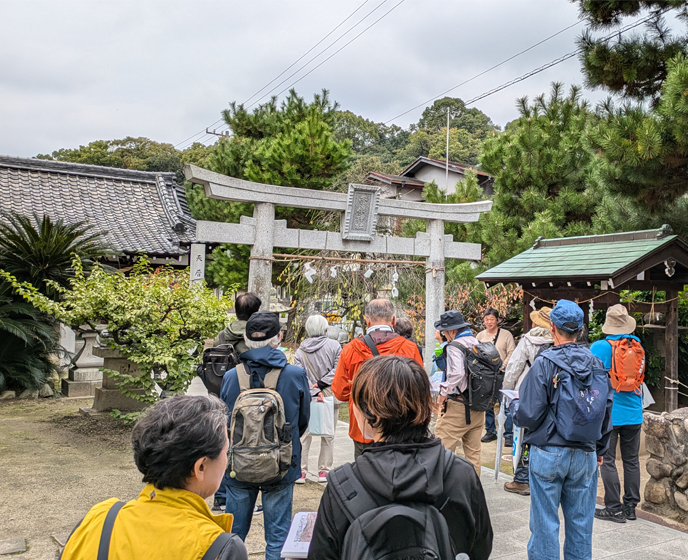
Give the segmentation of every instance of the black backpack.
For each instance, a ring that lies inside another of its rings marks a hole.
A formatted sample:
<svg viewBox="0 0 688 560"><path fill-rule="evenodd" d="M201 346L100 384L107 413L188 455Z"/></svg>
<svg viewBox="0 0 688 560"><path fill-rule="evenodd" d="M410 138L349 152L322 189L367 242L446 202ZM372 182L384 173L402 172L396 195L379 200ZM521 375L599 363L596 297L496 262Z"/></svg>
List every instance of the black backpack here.
<svg viewBox="0 0 688 560"><path fill-rule="evenodd" d="M334 490L333 496L348 519L350 525L345 535L340 556L343 560L405 560L412 559L435 560L454 560L456 556L455 546L451 538L446 520L437 508L433 504L412 502L379 504L370 494L356 477L351 464L347 463L328 474L328 482ZM444 478L446 478L455 458L452 452L445 450ZM441 498L437 503L444 503L447 498Z"/></svg>
<svg viewBox="0 0 688 560"><path fill-rule="evenodd" d="M202 363L197 366L197 374L201 379L209 393L219 397L223 379L225 373L230 370L236 367L240 362L239 356L232 344L224 343L218 346L209 348L203 352ZM220 343L224 341L224 332L222 332L219 337Z"/></svg>
<svg viewBox="0 0 688 560"><path fill-rule="evenodd" d="M504 375L501 370L502 362L498 351L493 343L487 342L481 343L467 347L453 340L448 344L457 348L464 354L464 363L466 370L468 384L466 391L462 394L462 398L468 409L476 411L486 411L496 403L502 386ZM470 423L470 412L466 410L467 423Z"/></svg>

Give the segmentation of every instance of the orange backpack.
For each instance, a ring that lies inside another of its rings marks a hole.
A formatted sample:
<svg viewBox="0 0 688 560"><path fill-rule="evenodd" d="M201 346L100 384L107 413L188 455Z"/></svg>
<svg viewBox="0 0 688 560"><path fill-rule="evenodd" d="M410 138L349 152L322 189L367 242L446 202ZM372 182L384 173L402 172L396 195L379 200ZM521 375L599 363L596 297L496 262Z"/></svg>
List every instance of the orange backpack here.
<svg viewBox="0 0 688 560"><path fill-rule="evenodd" d="M640 387L644 380L645 364L645 352L641 345L637 340L628 338L629 339L607 340L612 347L612 354L611 367L609 372L611 380L612 386L617 392L634 392L640 395Z"/></svg>

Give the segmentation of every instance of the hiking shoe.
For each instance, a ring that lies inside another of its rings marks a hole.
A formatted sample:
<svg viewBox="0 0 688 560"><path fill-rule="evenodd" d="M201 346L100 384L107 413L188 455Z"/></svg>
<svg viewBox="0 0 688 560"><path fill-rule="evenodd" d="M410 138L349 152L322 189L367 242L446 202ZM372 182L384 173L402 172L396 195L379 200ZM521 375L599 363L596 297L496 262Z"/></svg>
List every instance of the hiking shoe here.
<svg viewBox="0 0 688 560"><path fill-rule="evenodd" d="M516 482L506 482L504 485L504 490L508 492L514 493L525 496L530 496L530 489L529 484L522 483Z"/></svg>
<svg viewBox="0 0 688 560"><path fill-rule="evenodd" d="M496 434L491 432L487 432L481 439L481 442L486 443L492 442L497 440L497 436Z"/></svg>
<svg viewBox="0 0 688 560"><path fill-rule="evenodd" d="M212 510L217 511L224 511L226 506L226 499L215 497L213 503L213 505Z"/></svg>
<svg viewBox="0 0 688 560"><path fill-rule="evenodd" d="M633 520L631 521L637 520L637 518L635 510L635 506L625 505L624 504L623 511L627 520Z"/></svg>
<svg viewBox="0 0 688 560"><path fill-rule="evenodd" d="M318 482L323 483L327 482L327 471L320 471L319 474L318 478Z"/></svg>
<svg viewBox="0 0 688 560"><path fill-rule="evenodd" d="M504 440L504 447L509 447L509 448L513 447L513 438L505 437Z"/></svg>
<svg viewBox="0 0 688 560"><path fill-rule="evenodd" d="M302 476L298 479L295 482L295 483L300 484L305 484L307 475L308 474L304 471L302 471Z"/></svg>
<svg viewBox="0 0 688 560"><path fill-rule="evenodd" d="M596 509L594 513L594 517L598 519L607 520L612 521L618 523L626 523L626 517L623 509L617 512L614 512L605 507L606 508Z"/></svg>
<svg viewBox="0 0 688 560"><path fill-rule="evenodd" d="M261 504L257 504L254 506L253 515L257 515L263 513L263 507Z"/></svg>

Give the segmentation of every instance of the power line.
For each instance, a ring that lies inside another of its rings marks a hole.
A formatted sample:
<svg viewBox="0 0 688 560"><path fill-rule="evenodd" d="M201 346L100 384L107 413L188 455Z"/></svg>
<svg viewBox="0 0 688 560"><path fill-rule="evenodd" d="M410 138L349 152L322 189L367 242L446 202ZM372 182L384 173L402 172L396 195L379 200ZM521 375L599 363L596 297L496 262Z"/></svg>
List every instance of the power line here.
<svg viewBox="0 0 688 560"><path fill-rule="evenodd" d="M466 106L491 95L498 92L563 62L575 56L579 53L580 49L577 49L539 67L530 71L523 75L481 94L465 103ZM438 99L447 93L465 84L497 67L547 40L580 23L580 21L538 43L483 72L416 106L383 123L386 125L407 114ZM653 13L649 16L643 19L628 25L599 40L606 41L618 37L623 33L641 25L655 18L665 10L660 10Z"/></svg>
<svg viewBox="0 0 688 560"><path fill-rule="evenodd" d="M343 20L326 35L295 61L277 76L243 102L245 104L262 91L274 82L289 70L329 37L340 27L361 9L371 0L365 0L364 2Z"/></svg>
<svg viewBox="0 0 688 560"><path fill-rule="evenodd" d="M325 59L308 72L295 81L286 88L279 92L277 95L278 96L292 88L295 84L302 80L337 54L347 46L388 15L393 11L399 6L405 2L405 0L401 0L397 4L393 6L393 7L360 33L327 58Z"/></svg>
<svg viewBox="0 0 688 560"><path fill-rule="evenodd" d="M274 82L305 57L330 36L369 2L371 0L365 0L362 4L337 25L325 36L293 63L267 84L248 98L244 103L246 103ZM379 5L370 12L355 25L348 30L335 41L302 66L294 73L297 73L311 62L330 48L378 9L389 0L384 0ZM205 137L205 130L223 122L223 118L220 118L209 126L175 145L175 149L200 136ZM275 89L294 75L292 74L282 82L276 86L271 91ZM196 141L202 141L199 137ZM260 98L261 100L265 95Z"/></svg>
<svg viewBox="0 0 688 560"><path fill-rule="evenodd" d="M364 17L355 24L324 49L317 54L274 87L267 93L247 107L248 109L267 96L293 77L324 53L331 48L338 42L369 17L389 0L384 0L379 4ZM362 32L333 54L336 54L348 45L383 18L388 14L385 14ZM332 57L332 55L326 59L310 71L307 75ZM291 87L291 85L277 94L278 96L285 91ZM304 76L297 81L297 82L304 77Z"/></svg>

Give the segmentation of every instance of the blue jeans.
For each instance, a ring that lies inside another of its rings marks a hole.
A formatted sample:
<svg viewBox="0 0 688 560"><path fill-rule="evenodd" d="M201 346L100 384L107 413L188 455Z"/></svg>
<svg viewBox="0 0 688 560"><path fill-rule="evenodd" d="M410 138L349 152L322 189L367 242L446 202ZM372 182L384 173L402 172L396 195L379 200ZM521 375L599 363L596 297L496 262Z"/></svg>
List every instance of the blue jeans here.
<svg viewBox="0 0 688 560"><path fill-rule="evenodd" d="M485 429L486 433L497 434L497 429L495 419L494 407L490 407L485 413ZM513 420L509 407L506 410L506 418L504 430L504 438L513 438ZM502 407L502 395L500 394L499 402Z"/></svg>
<svg viewBox="0 0 688 560"><path fill-rule="evenodd" d="M531 494L530 525L531 535L528 545L528 560L560 560L559 533L560 522L558 512L560 503L564 515L565 531L564 556L565 560L590 560L592 556L592 533L597 490L598 474L596 453L579 449L551 446L538 447L531 444L530 451L530 488Z"/></svg>
<svg viewBox="0 0 688 560"><path fill-rule="evenodd" d="M232 532L237 534L244 542L249 531L253 517L253 512L258 493L262 490L262 499L266 546L265 555L266 560L281 560L281 550L287 537L291 522L294 484L290 483L286 485L264 489L257 487L246 489L227 485L227 497L226 512L234 515Z"/></svg>

